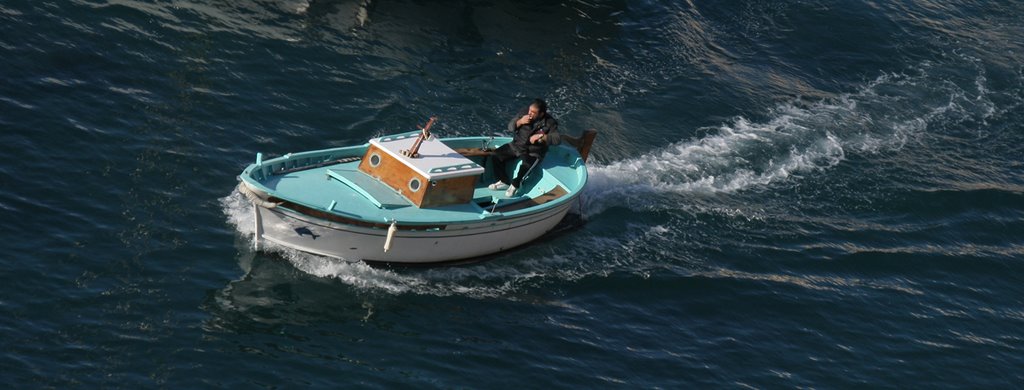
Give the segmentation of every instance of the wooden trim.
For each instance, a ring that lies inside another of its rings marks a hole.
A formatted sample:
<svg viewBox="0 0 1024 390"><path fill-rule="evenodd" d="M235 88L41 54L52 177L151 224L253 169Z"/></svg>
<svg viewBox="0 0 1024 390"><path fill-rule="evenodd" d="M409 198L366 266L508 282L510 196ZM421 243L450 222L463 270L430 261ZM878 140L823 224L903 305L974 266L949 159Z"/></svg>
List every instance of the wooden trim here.
<svg viewBox="0 0 1024 390"><path fill-rule="evenodd" d="M494 149L487 150L480 148L456 148L455 151L465 157L471 157L490 156L494 154Z"/></svg>
<svg viewBox="0 0 1024 390"><path fill-rule="evenodd" d="M582 141L577 149L580 155L585 163L588 159L591 147L597 135L597 131L593 129L585 130L582 136Z"/></svg>
<svg viewBox="0 0 1024 390"><path fill-rule="evenodd" d="M514 211L540 205L553 201L569 193L560 185L556 185L552 190L534 198L510 204L507 206L500 206L494 211L505 212Z"/></svg>
<svg viewBox="0 0 1024 390"><path fill-rule="evenodd" d="M349 225L368 228L387 229L391 226L387 223L375 223L346 217L316 209L275 197L270 197L267 201L278 203L278 207L282 207L307 216L327 221ZM405 231L420 230L428 230L433 229L444 230L447 225L396 225L397 229Z"/></svg>

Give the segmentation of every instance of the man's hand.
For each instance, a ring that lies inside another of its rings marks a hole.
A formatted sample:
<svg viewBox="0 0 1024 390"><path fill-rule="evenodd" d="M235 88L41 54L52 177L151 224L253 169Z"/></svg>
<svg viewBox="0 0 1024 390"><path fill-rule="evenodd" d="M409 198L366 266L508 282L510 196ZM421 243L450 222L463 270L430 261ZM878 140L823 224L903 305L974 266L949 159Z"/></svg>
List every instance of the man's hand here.
<svg viewBox="0 0 1024 390"><path fill-rule="evenodd" d="M529 115L525 115L516 121L516 127L522 126L530 123L531 120Z"/></svg>
<svg viewBox="0 0 1024 390"><path fill-rule="evenodd" d="M531 136L529 140L531 144L534 144L538 142L544 142L545 138L545 134L541 133L539 134L535 134Z"/></svg>

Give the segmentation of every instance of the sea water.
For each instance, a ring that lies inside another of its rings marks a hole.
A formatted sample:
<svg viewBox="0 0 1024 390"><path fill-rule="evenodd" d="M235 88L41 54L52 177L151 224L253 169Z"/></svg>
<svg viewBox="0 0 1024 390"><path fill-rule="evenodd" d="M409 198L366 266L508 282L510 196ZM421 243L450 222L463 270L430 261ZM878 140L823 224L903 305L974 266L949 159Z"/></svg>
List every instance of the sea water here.
<svg viewBox="0 0 1024 390"><path fill-rule="evenodd" d="M11 0L0 5L0 215L4 215L0 283L0 382L10 388L382 387L387 388L1018 387L1024 382L1024 222L1024 4L1009 1L589 2L403 1ZM599 132L589 165L590 181L579 208L585 225L481 263L439 268L372 268L354 259L330 259L275 246L253 251L252 206L235 190L237 174L260 152L267 156L362 143L372 136L408 131L435 114L439 136L504 135L506 121L535 97L546 98L564 133Z"/></svg>

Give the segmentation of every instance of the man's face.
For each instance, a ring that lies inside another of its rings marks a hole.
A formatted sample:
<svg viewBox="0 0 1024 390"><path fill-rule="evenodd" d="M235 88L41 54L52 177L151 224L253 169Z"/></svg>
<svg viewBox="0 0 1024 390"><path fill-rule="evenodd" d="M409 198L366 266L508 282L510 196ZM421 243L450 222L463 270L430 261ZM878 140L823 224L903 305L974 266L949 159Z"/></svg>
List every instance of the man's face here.
<svg viewBox="0 0 1024 390"><path fill-rule="evenodd" d="M530 105L528 110L528 114L527 114L531 122L537 119L541 116L541 112L536 105Z"/></svg>

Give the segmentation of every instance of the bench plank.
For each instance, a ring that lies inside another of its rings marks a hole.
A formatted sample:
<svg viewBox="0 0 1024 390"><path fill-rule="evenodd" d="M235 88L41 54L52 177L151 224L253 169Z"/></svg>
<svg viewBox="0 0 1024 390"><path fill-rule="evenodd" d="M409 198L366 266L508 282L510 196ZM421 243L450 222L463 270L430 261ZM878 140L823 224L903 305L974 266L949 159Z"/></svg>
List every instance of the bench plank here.
<svg viewBox="0 0 1024 390"><path fill-rule="evenodd" d="M380 208L394 208L410 206L413 204L410 201L390 187L374 178L356 169L328 169L327 171L329 176L338 180L365 197Z"/></svg>

